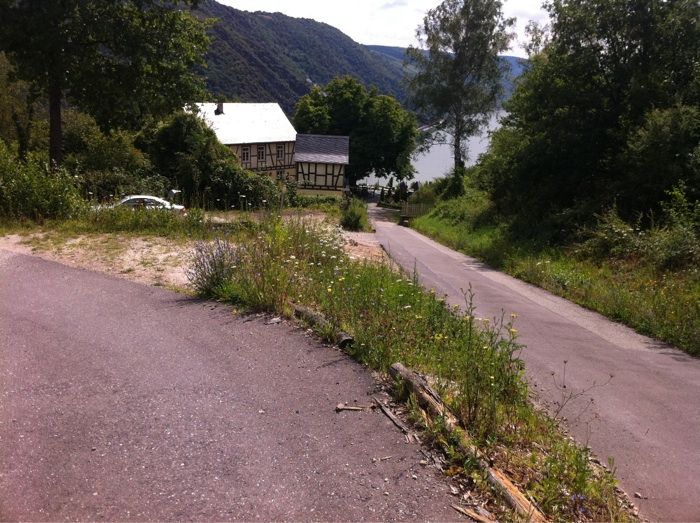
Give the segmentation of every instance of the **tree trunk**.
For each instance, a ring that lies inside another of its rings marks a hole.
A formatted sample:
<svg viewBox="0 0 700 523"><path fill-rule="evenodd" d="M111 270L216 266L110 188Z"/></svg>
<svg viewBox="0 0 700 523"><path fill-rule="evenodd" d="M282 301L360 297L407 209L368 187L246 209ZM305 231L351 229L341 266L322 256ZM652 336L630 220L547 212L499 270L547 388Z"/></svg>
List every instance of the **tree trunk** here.
<svg viewBox="0 0 700 523"><path fill-rule="evenodd" d="M462 141L464 138L463 134L463 130L460 124L456 123L454 128L453 139L453 144L454 166L455 170L461 170L464 166L464 162L462 152Z"/></svg>
<svg viewBox="0 0 700 523"><path fill-rule="evenodd" d="M50 125L49 148L50 161L53 167L58 167L62 162L62 133L61 110L62 93L60 84L56 79L51 79L49 83L49 113Z"/></svg>

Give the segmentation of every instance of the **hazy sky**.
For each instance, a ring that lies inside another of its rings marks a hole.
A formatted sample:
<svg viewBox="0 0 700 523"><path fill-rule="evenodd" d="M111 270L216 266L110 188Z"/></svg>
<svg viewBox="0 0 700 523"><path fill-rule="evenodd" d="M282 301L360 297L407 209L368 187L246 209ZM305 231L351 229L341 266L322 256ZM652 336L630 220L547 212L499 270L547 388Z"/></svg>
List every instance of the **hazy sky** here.
<svg viewBox="0 0 700 523"><path fill-rule="evenodd" d="M251 11L281 12L294 17L310 18L336 27L360 43L407 47L415 42L415 30L428 10L438 5L440 0L354 0L348 1L326 0L217 0L235 8ZM525 56L519 44L523 38L523 29L528 20L547 21L547 15L541 7L542 0L504 0L504 12L506 16L517 18L518 41L514 43L510 54Z"/></svg>

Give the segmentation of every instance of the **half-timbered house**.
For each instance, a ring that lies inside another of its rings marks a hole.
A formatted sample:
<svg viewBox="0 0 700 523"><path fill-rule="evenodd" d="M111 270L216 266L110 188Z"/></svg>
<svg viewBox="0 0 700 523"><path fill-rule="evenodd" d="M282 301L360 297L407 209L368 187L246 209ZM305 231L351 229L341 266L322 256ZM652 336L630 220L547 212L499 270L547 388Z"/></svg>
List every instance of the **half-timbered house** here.
<svg viewBox="0 0 700 523"><path fill-rule="evenodd" d="M349 162L349 140L348 136L298 135L279 105L275 103L198 103L199 114L215 132L219 141L231 148L244 168L282 180L295 180L301 189L328 190L339 191L344 189L346 169Z"/></svg>
<svg viewBox="0 0 700 523"><path fill-rule="evenodd" d="M297 134L294 159L297 167L296 178L300 188L335 190L342 190L345 185L346 168L349 163L349 137L344 136Z"/></svg>
<svg viewBox="0 0 700 523"><path fill-rule="evenodd" d="M198 103L199 113L215 132L220 142L230 147L236 155L244 168L279 179L296 178L296 166L294 162L296 131L280 107L277 103Z"/></svg>

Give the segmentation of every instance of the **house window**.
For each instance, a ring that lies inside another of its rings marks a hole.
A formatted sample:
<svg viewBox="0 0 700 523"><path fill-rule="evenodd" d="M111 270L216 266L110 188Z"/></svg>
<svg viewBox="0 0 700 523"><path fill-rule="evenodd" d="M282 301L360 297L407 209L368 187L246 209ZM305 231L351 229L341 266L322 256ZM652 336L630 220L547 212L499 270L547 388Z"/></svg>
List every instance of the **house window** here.
<svg viewBox="0 0 700 523"><path fill-rule="evenodd" d="M276 149L277 153L276 155L278 160L283 160L284 158L284 145L282 144L277 144L277 148Z"/></svg>
<svg viewBox="0 0 700 523"><path fill-rule="evenodd" d="M250 161L250 147L246 146L244 146L243 148L242 146L241 157L241 161L245 163L251 162Z"/></svg>
<svg viewBox="0 0 700 523"><path fill-rule="evenodd" d="M257 157L258 161L265 161L265 149L264 145L258 145L257 148Z"/></svg>

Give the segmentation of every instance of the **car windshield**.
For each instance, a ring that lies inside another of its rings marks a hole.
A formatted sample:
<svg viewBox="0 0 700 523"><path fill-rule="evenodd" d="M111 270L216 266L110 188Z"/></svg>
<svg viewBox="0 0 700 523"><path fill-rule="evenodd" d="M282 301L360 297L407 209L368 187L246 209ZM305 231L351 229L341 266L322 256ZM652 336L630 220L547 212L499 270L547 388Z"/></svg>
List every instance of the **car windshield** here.
<svg viewBox="0 0 700 523"><path fill-rule="evenodd" d="M144 196L137 197L128 197L124 199L120 202L120 205L130 206L133 207L137 206L156 207L169 207L170 203L165 200L156 197Z"/></svg>

